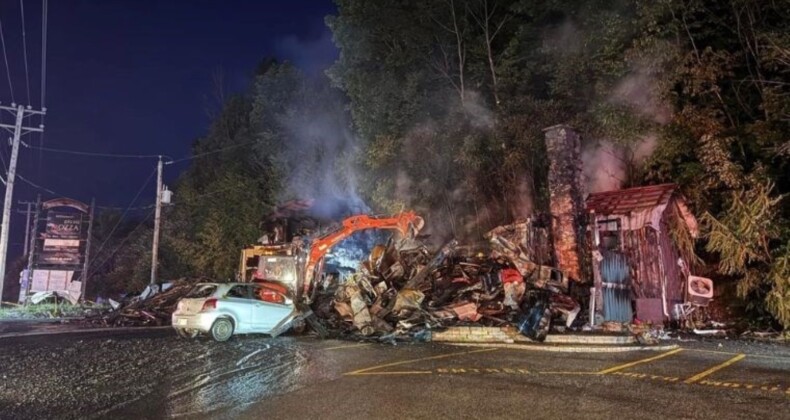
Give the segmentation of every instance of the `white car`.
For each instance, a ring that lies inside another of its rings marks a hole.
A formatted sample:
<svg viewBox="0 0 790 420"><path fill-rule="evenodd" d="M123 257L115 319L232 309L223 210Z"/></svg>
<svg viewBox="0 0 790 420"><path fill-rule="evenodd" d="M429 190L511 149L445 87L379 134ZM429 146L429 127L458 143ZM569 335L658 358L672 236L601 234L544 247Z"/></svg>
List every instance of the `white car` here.
<svg viewBox="0 0 790 420"><path fill-rule="evenodd" d="M297 312L291 299L286 296L285 289L271 284L247 283L199 283L182 299L178 303L176 311L172 315L172 325L180 336L193 338L201 333L207 333L216 341L225 341L235 334L259 333L276 335L286 330L297 317Z"/></svg>

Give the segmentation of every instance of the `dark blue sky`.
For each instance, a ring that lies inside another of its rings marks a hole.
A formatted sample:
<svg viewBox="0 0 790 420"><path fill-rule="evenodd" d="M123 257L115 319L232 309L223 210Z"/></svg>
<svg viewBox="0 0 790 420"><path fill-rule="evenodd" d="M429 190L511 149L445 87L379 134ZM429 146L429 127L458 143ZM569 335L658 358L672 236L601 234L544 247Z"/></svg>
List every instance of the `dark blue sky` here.
<svg viewBox="0 0 790 420"><path fill-rule="evenodd" d="M214 74L222 74L225 90L231 92L245 89L258 62L268 55L290 60L311 73L319 72L333 62L337 55L323 17L336 11L331 0L252 1L234 0L49 0L46 106L48 110L44 143L47 147L112 153L163 154L178 158L188 155L193 141L205 132L209 122L207 111L213 104ZM154 161L83 157L36 151L22 148L20 156L20 175L61 194L85 201L95 197L99 205L126 206L156 165ZM15 97L18 103L27 104L19 0L0 0L0 13ZM33 107L40 107L41 31L41 0L24 0L31 99ZM11 100L4 62L0 61L0 101L8 105ZM15 199L34 199L38 190L20 182L15 189ZM166 166L165 182L173 182L186 164ZM12 224L19 227L19 233L12 231L11 243L21 244L22 215L13 215ZM138 204L148 204L154 200L154 187L150 182ZM6 163L11 149L3 142L0 151ZM38 145L38 135L26 135L24 141Z"/></svg>

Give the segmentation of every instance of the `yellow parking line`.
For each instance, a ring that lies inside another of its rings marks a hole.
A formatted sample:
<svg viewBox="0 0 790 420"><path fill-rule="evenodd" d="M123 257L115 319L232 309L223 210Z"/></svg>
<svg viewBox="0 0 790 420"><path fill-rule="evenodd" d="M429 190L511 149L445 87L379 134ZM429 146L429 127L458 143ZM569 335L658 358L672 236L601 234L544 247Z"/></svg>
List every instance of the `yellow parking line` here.
<svg viewBox="0 0 790 420"><path fill-rule="evenodd" d="M544 371L540 372L536 372L540 374L561 375L596 375L600 373L598 372L580 371Z"/></svg>
<svg viewBox="0 0 790 420"><path fill-rule="evenodd" d="M660 359L680 352L684 349L679 348L655 356L619 365L597 372L597 374L606 374L614 372L625 369L630 367Z"/></svg>
<svg viewBox="0 0 790 420"><path fill-rule="evenodd" d="M714 354L735 355L741 354L745 354L751 358L779 359L782 360L790 360L790 357L784 356L771 355L767 355L747 353L741 353L722 351L711 350L701 349L695 349L687 348L684 350L691 352L697 352Z"/></svg>
<svg viewBox="0 0 790 420"><path fill-rule="evenodd" d="M432 374L432 371L394 371L396 372L388 371L383 372L374 372L348 373L348 375L392 375L399 375L420 374Z"/></svg>
<svg viewBox="0 0 790 420"><path fill-rule="evenodd" d="M341 349L354 348L371 346L373 344L371 343L361 343L363 344L359 344L345 345L326 348L322 349L324 350L332 350Z"/></svg>
<svg viewBox="0 0 790 420"><path fill-rule="evenodd" d="M495 348L488 348L484 349L462 352L458 352L422 358L401 361L365 368L350 372L345 373L344 375L357 375L374 370L394 366L410 363L430 360L434 360L456 356L498 350Z"/></svg>
<svg viewBox="0 0 790 420"><path fill-rule="evenodd" d="M744 354L739 354L734 357L730 359L725 362L715 366L689 378L684 381L685 383L690 384L694 383L717 371L727 367L745 358L747 356Z"/></svg>

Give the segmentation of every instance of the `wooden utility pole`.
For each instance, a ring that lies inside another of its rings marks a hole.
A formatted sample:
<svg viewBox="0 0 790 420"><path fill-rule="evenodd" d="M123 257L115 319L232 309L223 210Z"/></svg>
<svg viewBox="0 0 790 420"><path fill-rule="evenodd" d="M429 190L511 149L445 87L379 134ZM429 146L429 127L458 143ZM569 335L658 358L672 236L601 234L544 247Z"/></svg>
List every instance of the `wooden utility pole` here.
<svg viewBox="0 0 790 420"><path fill-rule="evenodd" d="M85 249L83 269L81 279L81 289L80 300L85 302L85 296L88 279L88 268L90 264L90 252L92 236L93 222L94 218L95 198L92 198L91 203L89 217L89 222Z"/></svg>
<svg viewBox="0 0 790 420"><path fill-rule="evenodd" d="M21 136L29 132L43 132L44 126L34 127L23 127L24 118L36 114L42 115L46 112L45 108L40 111L32 110L30 106L26 108L22 105L11 104L12 106L4 106L0 105L0 112L5 111L14 114L14 112L16 117L14 125L0 123L0 128L3 128L13 133L12 146L12 151L7 174L4 206L2 216L2 221L0 225L0 300L2 300L5 277L8 246L11 207L13 200L13 191Z"/></svg>
<svg viewBox="0 0 790 420"><path fill-rule="evenodd" d="M27 297L29 294L30 289L32 285L34 274L34 265L36 249L35 245L36 243L36 234L38 227L40 214L41 200L41 195L39 194L36 201L33 221L33 226L31 227L32 235L30 235L29 249L27 269L28 278L24 293L25 299L25 305L27 305Z"/></svg>
<svg viewBox="0 0 790 420"><path fill-rule="evenodd" d="M152 254L151 271L150 284L155 284L157 278L159 241L161 216L163 182L163 165L162 156L159 156L157 168L156 204L155 213L155 220L153 236Z"/></svg>
<svg viewBox="0 0 790 420"><path fill-rule="evenodd" d="M36 204L36 202L24 201L19 201L18 204L27 206L25 210L19 209L17 211L18 213L26 215L25 232L25 238L23 255L28 255L29 247L30 232L31 228L30 223L30 218L34 211L30 207Z"/></svg>

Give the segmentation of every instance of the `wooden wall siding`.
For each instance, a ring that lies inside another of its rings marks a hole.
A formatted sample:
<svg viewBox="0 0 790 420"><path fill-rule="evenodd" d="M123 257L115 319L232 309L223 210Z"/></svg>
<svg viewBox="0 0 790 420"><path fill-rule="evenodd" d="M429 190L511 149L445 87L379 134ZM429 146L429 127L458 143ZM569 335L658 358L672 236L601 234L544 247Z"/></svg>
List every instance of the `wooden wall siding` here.
<svg viewBox="0 0 790 420"><path fill-rule="evenodd" d="M527 241L526 247L531 261L535 262L540 265L554 266L554 262L552 256L552 250L549 233L546 228L531 226Z"/></svg>
<svg viewBox="0 0 790 420"><path fill-rule="evenodd" d="M658 252L659 242L657 231L649 226L641 229L623 232L623 250L628 257L631 274L633 298L661 298L661 280L662 276L660 264L661 259Z"/></svg>
<svg viewBox="0 0 790 420"><path fill-rule="evenodd" d="M680 257L680 251L674 243L669 235L666 220L662 220L662 227L663 233L660 238L662 255L662 263L666 280L667 306L669 313L672 314L672 304L683 302L685 298L685 292L684 290L686 282L685 276L678 265L678 260ZM669 211L664 213L664 217L673 217L674 212Z"/></svg>

